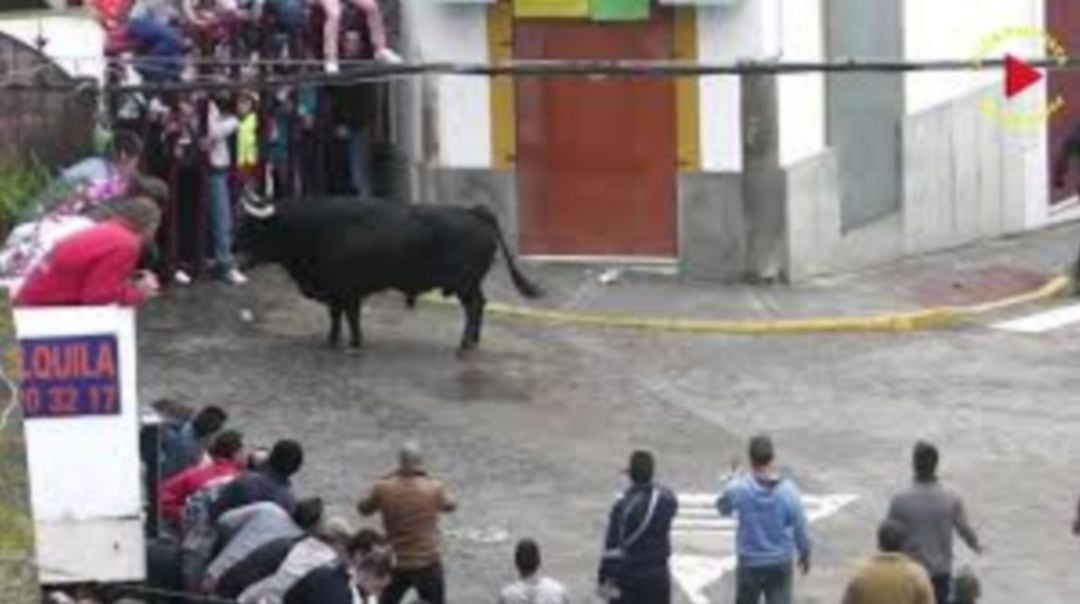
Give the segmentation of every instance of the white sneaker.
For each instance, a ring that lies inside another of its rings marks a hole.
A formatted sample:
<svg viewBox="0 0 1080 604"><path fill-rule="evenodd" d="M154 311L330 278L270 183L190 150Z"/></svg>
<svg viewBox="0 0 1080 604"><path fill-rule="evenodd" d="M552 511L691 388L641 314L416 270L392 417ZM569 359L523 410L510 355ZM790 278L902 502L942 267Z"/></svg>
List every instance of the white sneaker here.
<svg viewBox="0 0 1080 604"><path fill-rule="evenodd" d="M393 64L399 64L403 63L402 58L390 48L384 48L377 51L375 58L382 63Z"/></svg>
<svg viewBox="0 0 1080 604"><path fill-rule="evenodd" d="M328 74L337 74L340 72L340 68L339 64L337 60L328 60L325 65L325 72Z"/></svg>
<svg viewBox="0 0 1080 604"><path fill-rule="evenodd" d="M224 276L224 280L231 285L243 285L248 282L248 278L241 272L234 268L228 271Z"/></svg>
<svg viewBox="0 0 1080 604"><path fill-rule="evenodd" d="M192 283L192 279L190 275L181 269L176 271L174 275L174 282L180 285L189 285Z"/></svg>

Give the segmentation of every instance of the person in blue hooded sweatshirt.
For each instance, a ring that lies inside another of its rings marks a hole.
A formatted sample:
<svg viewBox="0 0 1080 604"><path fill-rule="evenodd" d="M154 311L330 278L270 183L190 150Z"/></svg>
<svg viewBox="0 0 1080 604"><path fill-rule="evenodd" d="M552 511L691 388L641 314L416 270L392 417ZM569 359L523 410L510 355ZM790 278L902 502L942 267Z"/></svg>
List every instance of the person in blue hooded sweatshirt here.
<svg viewBox="0 0 1080 604"><path fill-rule="evenodd" d="M738 520L737 537L736 604L758 604L763 596L767 604L792 604L793 568L796 562L804 574L809 572L811 551L807 520L799 491L791 480L780 476L774 469L774 449L772 441L767 436L757 436L751 439L749 447L750 472L737 475L728 482L717 501L718 510L722 516L736 516Z"/></svg>

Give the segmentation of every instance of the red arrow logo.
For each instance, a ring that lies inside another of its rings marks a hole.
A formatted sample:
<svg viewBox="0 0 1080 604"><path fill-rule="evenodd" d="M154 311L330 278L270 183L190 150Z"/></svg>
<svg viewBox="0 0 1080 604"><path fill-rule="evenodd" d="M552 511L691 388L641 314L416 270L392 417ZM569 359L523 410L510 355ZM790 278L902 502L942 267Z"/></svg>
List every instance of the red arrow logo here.
<svg viewBox="0 0 1080 604"><path fill-rule="evenodd" d="M1005 57L1006 80L1005 85L1007 98L1011 98L1019 94L1038 82L1043 78L1043 74L1038 71L1027 62L1020 59L1008 53Z"/></svg>

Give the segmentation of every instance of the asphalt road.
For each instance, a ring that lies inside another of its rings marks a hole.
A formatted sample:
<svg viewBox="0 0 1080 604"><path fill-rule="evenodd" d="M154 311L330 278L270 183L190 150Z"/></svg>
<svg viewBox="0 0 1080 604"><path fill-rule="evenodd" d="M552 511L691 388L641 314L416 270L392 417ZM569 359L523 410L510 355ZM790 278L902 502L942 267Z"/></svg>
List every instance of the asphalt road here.
<svg viewBox="0 0 1080 604"><path fill-rule="evenodd" d="M942 445L944 479L966 496L969 512L988 549L981 559L962 554L984 581L985 604L1080 602L1080 542L1068 530L1080 486L1075 473L1080 459L1079 328L1032 336L1004 333L979 326L934 333L751 337L694 336L561 328L489 319L481 352L464 361L454 355L461 327L461 313L451 308L424 306L409 312L395 295L378 299L365 316L367 345L360 356L329 350L323 344L327 318L321 308L300 299L278 273L263 271L250 286L232 289L210 284L183 291L143 312L140 329L140 377L143 400L169 395L194 403L225 405L251 442L267 445L284 436L303 441L309 454L296 488L302 494L319 494L357 525L353 504L374 478L392 468L397 445L413 436L423 442L431 470L447 482L462 508L445 522L450 602L491 602L499 586L512 578L512 546L517 537L535 536L544 548L546 572L570 584L577 601L593 601L592 586L607 507L625 479L619 472L632 448L647 447L658 453L660 479L682 493L710 493L751 434L764 430L775 437L781 459L807 494L854 494L855 502L812 525L817 549L814 572L797 582L798 603L837 602L848 577L873 550L874 530L891 494L907 482L910 445L921 436ZM728 532L717 529L679 539L679 550L720 562L730 549ZM721 580L708 587L705 602L731 602L731 581ZM255 311L253 324L240 320L242 307Z"/></svg>

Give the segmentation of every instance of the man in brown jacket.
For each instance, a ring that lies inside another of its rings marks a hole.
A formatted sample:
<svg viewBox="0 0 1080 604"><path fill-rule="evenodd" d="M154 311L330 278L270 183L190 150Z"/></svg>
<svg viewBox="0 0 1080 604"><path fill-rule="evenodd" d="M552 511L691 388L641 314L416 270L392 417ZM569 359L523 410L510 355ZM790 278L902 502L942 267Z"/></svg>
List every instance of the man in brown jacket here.
<svg viewBox="0 0 1080 604"><path fill-rule="evenodd" d="M843 604L935 604L935 595L928 575L923 567L906 556L903 552L903 547L906 536L904 526L895 521L887 520L879 526L878 537L880 553L863 568L849 584L845 593Z"/></svg>
<svg viewBox="0 0 1080 604"><path fill-rule="evenodd" d="M385 532L393 547L397 562L391 582L380 598L380 604L399 604L410 588L415 588L420 598L427 604L445 604L445 587L440 552L438 522L440 514L452 512L456 506L446 493L441 482L432 478L423 470L419 446L415 443L406 443L399 453L399 469L376 482L369 495L358 504L359 513L366 517L381 512Z"/></svg>

